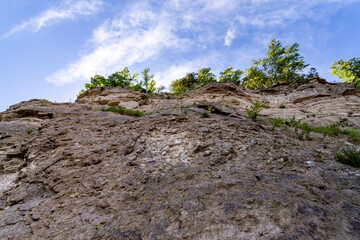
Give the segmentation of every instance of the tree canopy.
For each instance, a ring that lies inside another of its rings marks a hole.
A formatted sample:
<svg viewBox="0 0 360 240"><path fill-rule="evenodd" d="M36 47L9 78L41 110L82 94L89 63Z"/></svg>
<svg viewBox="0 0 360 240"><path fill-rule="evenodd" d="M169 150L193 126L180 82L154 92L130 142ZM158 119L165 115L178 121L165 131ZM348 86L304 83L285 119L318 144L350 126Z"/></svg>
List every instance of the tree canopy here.
<svg viewBox="0 0 360 240"><path fill-rule="evenodd" d="M187 73L184 77L171 82L170 89L172 93L179 94L196 88L203 85L216 82L231 82L251 89L266 88L270 88L275 82L283 81L290 83L296 80L318 76L318 71L314 68L310 68L308 74L303 74L303 70L310 65L304 63L304 57L299 54L299 44L295 43L289 46L283 46L281 42L273 39L268 45L265 57L257 60L253 60L251 66L243 71L239 70L233 70L232 66L227 68L219 74L219 78L211 72L211 67L200 69L196 72ZM85 84L85 88L80 91L79 95L93 86L125 87L129 87L134 90L152 94L156 92L160 94L164 91L165 87L155 88L156 83L154 79L154 75L150 73L150 68L145 68L142 73L142 80L137 80L138 74L130 74L129 70L126 66L122 71L113 73L107 78L100 75L96 75L92 77L90 83ZM332 74L337 75L342 78L347 82L357 82L360 88L360 58L354 58L347 61L340 60L336 62L331 66Z"/></svg>
<svg viewBox="0 0 360 240"><path fill-rule="evenodd" d="M126 67L121 71L116 72L110 75L106 78L101 75L96 75L90 78L90 83L86 83L84 88L79 92L78 96L87 90L94 86L103 87L101 86L114 87L128 87L136 91L141 91L147 93L153 94L156 90L156 83L154 79L154 75L149 73L151 68L147 68L142 72L143 80L138 80L137 78L139 74L130 74L130 70ZM159 94L164 90L164 86L157 90Z"/></svg>
<svg viewBox="0 0 360 240"><path fill-rule="evenodd" d="M211 83L218 81L216 79L216 75L212 73L211 72L211 68L205 68L198 70L197 74L196 72L191 73L187 73L185 77L176 80L172 82L170 86L171 90L172 94L173 93L179 94L193 89L202 85L203 85Z"/></svg>
<svg viewBox="0 0 360 240"><path fill-rule="evenodd" d="M230 66L222 72L220 72L219 81L220 82L232 82L236 84L241 84L241 76L243 75L243 71L239 70L237 70L233 71L232 68L233 70L232 66Z"/></svg>
<svg viewBox="0 0 360 240"><path fill-rule="evenodd" d="M300 78L319 76L315 68L311 68L307 75L303 74L303 70L309 66L309 64L305 64L304 59L299 53L299 46L296 42L290 46L284 46L280 43L282 42L272 39L268 45L266 57L258 60L253 60L251 66L245 70L245 75L242 79L244 72L240 70L235 70L230 66L219 74L219 82L231 82L237 84L242 84L244 87L252 89L265 88L270 88L275 82L284 81L290 83ZM198 73L189 73L183 78L176 80L171 83L171 91L174 93L182 93L208 83L216 82L216 76L210 72L211 68L203 68L198 71Z"/></svg>
<svg viewBox="0 0 360 240"><path fill-rule="evenodd" d="M360 90L360 57L356 57L358 58L352 58L346 61L340 60L339 60L333 63L330 68L331 70L332 75L335 75L342 79L345 82L351 83L355 82L356 84L356 88Z"/></svg>
<svg viewBox="0 0 360 240"><path fill-rule="evenodd" d="M319 74L316 69L317 68L311 67L306 77L309 78L315 77L320 75Z"/></svg>
<svg viewBox="0 0 360 240"><path fill-rule="evenodd" d="M246 70L246 76L243 80L243 85L248 88L267 88L271 87L273 83L280 81L285 81L289 83L299 78L305 76L301 73L303 69L309 66L308 64L305 64L304 59L299 53L299 45L296 43L290 46L282 46L281 42L273 39L268 45L268 48L266 53L266 57L261 59L252 61L252 66Z"/></svg>
<svg viewBox="0 0 360 240"><path fill-rule="evenodd" d="M144 85L146 94L147 93L151 93L151 94L155 92L156 88L155 87L156 83L154 79L153 80L154 76L153 74L149 74L150 70L150 68L145 68L142 73L143 76L143 80L142 85Z"/></svg>

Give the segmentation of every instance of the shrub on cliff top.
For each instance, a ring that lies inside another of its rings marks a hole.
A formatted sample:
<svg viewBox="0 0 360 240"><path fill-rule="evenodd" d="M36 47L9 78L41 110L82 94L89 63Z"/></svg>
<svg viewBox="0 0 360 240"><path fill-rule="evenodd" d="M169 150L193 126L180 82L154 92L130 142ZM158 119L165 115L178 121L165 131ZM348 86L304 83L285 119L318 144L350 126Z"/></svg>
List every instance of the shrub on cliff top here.
<svg viewBox="0 0 360 240"><path fill-rule="evenodd" d="M300 72L304 69L310 65L304 63L304 59L299 53L299 45L296 43L290 46L282 46L281 42L273 39L268 45L268 48L266 53L266 57L258 60L254 60L251 67L246 70L246 76L243 80L243 86L247 88L253 88L251 89L262 88L270 88L274 82L285 81L290 83L299 78L305 77L306 76Z"/></svg>
<svg viewBox="0 0 360 240"><path fill-rule="evenodd" d="M187 73L186 76L180 79L173 81L170 86L172 94L173 93L178 94L183 93L196 88L200 86L215 82L217 81L216 79L216 75L210 72L212 68L205 68L198 70L197 74L196 72L191 73Z"/></svg>
<svg viewBox="0 0 360 240"><path fill-rule="evenodd" d="M155 88L156 83L154 79L154 75L150 73L150 68L145 68L143 72L142 71L143 80L138 80L137 78L139 74L130 74L130 70L126 67L121 71L116 72L110 75L106 78L101 75L96 75L90 78L90 83L85 83L85 88L81 90L77 96L79 96L87 90L94 86L101 87L105 86L110 87L128 87L135 91L140 91L146 93L153 94L156 90L159 94L164 91L164 87L161 87L158 89Z"/></svg>

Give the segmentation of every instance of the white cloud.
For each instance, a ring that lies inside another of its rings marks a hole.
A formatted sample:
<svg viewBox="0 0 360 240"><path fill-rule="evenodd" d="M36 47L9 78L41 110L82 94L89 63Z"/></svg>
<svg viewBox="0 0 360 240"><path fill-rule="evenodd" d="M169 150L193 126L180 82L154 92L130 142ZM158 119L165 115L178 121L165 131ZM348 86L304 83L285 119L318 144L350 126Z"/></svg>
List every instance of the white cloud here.
<svg viewBox="0 0 360 240"><path fill-rule="evenodd" d="M220 0L222 1L216 0L217 1L211 0L202 0L203 3L204 1L205 6L205 10L213 10L218 11L220 10L229 11L235 8L238 3L236 2L238 1L228 0Z"/></svg>
<svg viewBox="0 0 360 240"><path fill-rule="evenodd" d="M156 15L150 11L144 10L143 6L136 6L127 14L104 23L103 25L96 29L90 42L94 44L95 48L91 53L83 56L77 61L58 71L46 78L47 81L57 85L61 85L79 81L87 80L92 76L96 74L106 75L119 69L119 67L131 66L133 64L142 62L157 55L165 48L180 48L187 41L176 37L173 33L174 24L172 24L172 19L165 13L161 13Z"/></svg>
<svg viewBox="0 0 360 240"><path fill-rule="evenodd" d="M119 13L120 16L111 18L93 31L93 36L88 42L93 47L88 53L82 55L76 60L47 77L46 81L59 85L88 80L92 76L96 74L106 75L125 67L135 67L156 61L158 68L155 73L156 81L160 84L168 86L171 81L182 77L188 72L194 72L201 68L210 66L219 71L235 63L244 68L254 59L260 56L265 48L268 41L272 38L298 40L309 32L302 24L300 32L297 23L292 24L299 20L309 19L311 23L327 15L328 9L340 3L336 0L306 0L299 2L287 0L244 0L240 1L182 0L173 0L151 5L145 1L140 1ZM232 42L236 38L244 40L240 44ZM221 45L232 46L232 48L227 48ZM227 28L227 32L225 38L223 34ZM235 51L237 55L230 55Z"/></svg>
<svg viewBox="0 0 360 240"><path fill-rule="evenodd" d="M316 21L329 17L331 13L337 10L345 5L360 1L358 0L349 0L345 1L339 0L306 0L302 1L282 0L253 0L249 1L243 1L246 11L244 11L235 18L242 26L253 26L265 28L277 25L289 25L298 20L310 19Z"/></svg>
<svg viewBox="0 0 360 240"><path fill-rule="evenodd" d="M23 30L30 30L36 32L45 27L51 24L57 23L62 20L70 19L74 19L80 16L84 16L91 15L97 12L104 3L100 0L84 0L70 1L68 0L59 6L49 9L42 13L38 16L24 22L23 23L12 28L10 31L3 35L3 38L8 37L11 35Z"/></svg>
<svg viewBox="0 0 360 240"><path fill-rule="evenodd" d="M228 29L227 33L225 37L224 45L229 46L233 43L232 42L235 38L236 37L235 32L234 30Z"/></svg>

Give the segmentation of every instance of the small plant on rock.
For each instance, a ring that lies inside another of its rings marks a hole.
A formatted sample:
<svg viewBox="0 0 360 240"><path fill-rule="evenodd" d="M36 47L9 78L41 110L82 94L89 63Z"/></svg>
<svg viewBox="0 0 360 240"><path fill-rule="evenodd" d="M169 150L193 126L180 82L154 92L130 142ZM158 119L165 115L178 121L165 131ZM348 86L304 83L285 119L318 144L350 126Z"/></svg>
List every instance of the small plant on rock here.
<svg viewBox="0 0 360 240"><path fill-rule="evenodd" d="M265 103L261 103L260 101L255 101L250 107L246 106L246 109L245 109L249 119L257 119L258 114L262 109L265 105Z"/></svg>
<svg viewBox="0 0 360 240"><path fill-rule="evenodd" d="M107 111L121 114L126 115L137 117L141 117L146 115L144 113L139 111L140 110L135 110L127 109L123 107L119 106L110 106L109 108L101 109L101 111Z"/></svg>
<svg viewBox="0 0 360 240"><path fill-rule="evenodd" d="M337 161L354 167L359 168L360 168L360 155L356 148L353 146L351 147L346 147L342 152L344 153L335 152L335 157Z"/></svg>
<svg viewBox="0 0 360 240"><path fill-rule="evenodd" d="M194 175L191 173L187 173L186 178L186 180L190 180L194 178Z"/></svg>
<svg viewBox="0 0 360 240"><path fill-rule="evenodd" d="M207 112L203 112L201 115L202 118L209 118L209 113Z"/></svg>

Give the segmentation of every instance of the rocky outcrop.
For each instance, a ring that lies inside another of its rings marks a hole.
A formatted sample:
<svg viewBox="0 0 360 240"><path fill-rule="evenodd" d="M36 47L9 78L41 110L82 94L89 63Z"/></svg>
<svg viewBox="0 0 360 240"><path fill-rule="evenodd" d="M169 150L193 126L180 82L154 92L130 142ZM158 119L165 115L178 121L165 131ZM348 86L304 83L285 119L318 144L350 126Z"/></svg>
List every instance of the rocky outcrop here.
<svg viewBox="0 0 360 240"><path fill-rule="evenodd" d="M121 88L110 89L93 88L79 97L76 103L57 104L42 100L32 100L14 105L0 115L0 239L360 239L360 170L335 161L333 151L338 151L347 145L357 145L345 135L327 136L313 132L310 140L300 140L294 132L273 127L266 119L277 117L302 119L312 125L324 125L340 121L355 128L360 128L360 94L349 84L331 84L318 79L296 88L286 85L279 85L271 91L246 90L230 83L216 83L201 87L191 92L175 97L152 96L147 99L144 94ZM150 114L137 118L96 110L114 104L124 106L132 101L138 103L130 107ZM246 119L245 107L257 100L268 103L257 120ZM203 116L203 112L210 113L208 118Z"/></svg>
<svg viewBox="0 0 360 240"><path fill-rule="evenodd" d="M138 108L141 104L146 103L148 97L143 93L132 91L128 88L116 87L117 88L103 87L93 87L88 90L79 96L75 102L81 104L106 105L110 105L121 106L127 108L133 109Z"/></svg>

